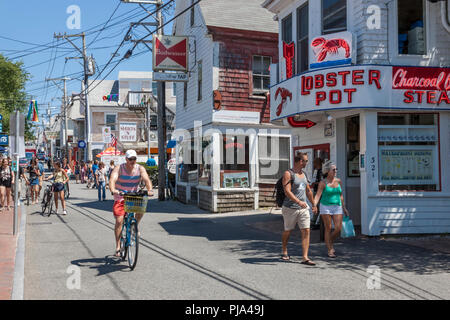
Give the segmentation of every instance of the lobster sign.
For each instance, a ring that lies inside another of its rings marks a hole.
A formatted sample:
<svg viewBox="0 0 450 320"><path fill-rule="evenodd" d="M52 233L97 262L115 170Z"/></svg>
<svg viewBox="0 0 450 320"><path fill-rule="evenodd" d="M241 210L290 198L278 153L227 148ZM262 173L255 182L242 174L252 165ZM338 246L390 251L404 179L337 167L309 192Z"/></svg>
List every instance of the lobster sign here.
<svg viewBox="0 0 450 320"><path fill-rule="evenodd" d="M276 115L279 117L282 111L282 110L286 103L288 98L289 98L290 101L292 101L292 93L288 90L284 88L279 87L276 92L275 95L275 100L277 99L280 94L281 96L281 102L278 106L276 110Z"/></svg>
<svg viewBox="0 0 450 320"><path fill-rule="evenodd" d="M314 38L311 42L311 47L313 54L312 56L314 61L310 65L311 68L317 68L340 65L351 64L352 60L352 53L353 37L350 32L341 32L333 34L325 35Z"/></svg>

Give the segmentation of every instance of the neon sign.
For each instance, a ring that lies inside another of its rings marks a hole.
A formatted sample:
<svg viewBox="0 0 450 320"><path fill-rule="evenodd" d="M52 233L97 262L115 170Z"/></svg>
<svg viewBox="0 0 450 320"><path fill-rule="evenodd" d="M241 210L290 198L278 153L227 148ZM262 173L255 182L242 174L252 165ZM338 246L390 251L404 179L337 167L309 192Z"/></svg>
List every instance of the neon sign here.
<svg viewBox="0 0 450 320"><path fill-rule="evenodd" d="M285 58L286 62L286 75L287 79L290 79L293 75L293 59L295 55L295 43L291 41L290 45L285 42L283 42L283 57Z"/></svg>

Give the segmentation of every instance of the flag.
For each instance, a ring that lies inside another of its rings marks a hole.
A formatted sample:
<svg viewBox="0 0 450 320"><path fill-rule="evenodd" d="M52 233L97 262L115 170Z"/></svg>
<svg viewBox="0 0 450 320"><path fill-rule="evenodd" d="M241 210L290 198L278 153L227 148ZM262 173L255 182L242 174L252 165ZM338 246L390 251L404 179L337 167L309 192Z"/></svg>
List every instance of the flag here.
<svg viewBox="0 0 450 320"><path fill-rule="evenodd" d="M111 146L115 147L117 144L117 140L113 134L111 134Z"/></svg>
<svg viewBox="0 0 450 320"><path fill-rule="evenodd" d="M32 100L30 103L29 109L27 117L27 120L34 122L39 122L38 115L38 109L37 102L36 100Z"/></svg>

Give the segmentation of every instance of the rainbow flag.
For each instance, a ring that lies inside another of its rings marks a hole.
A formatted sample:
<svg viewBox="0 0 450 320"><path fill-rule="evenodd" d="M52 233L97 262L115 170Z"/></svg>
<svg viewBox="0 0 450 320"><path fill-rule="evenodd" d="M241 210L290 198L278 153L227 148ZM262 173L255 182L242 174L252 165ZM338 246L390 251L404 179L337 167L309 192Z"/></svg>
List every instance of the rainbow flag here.
<svg viewBox="0 0 450 320"><path fill-rule="evenodd" d="M35 122L39 122L38 113L38 109L37 102L36 100L32 100L30 103L27 119L30 121Z"/></svg>

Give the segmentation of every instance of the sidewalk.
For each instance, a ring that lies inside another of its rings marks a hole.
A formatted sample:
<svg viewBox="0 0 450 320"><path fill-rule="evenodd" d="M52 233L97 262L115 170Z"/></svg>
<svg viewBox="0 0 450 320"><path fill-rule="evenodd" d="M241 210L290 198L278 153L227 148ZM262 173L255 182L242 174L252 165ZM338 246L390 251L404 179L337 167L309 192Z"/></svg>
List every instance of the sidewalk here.
<svg viewBox="0 0 450 320"><path fill-rule="evenodd" d="M13 232L14 217L13 210L4 211L0 212L0 285L0 300L12 300L12 295L16 262L16 253L20 231L21 223L21 215L20 213L22 206L19 206L19 212L17 233L14 237Z"/></svg>

